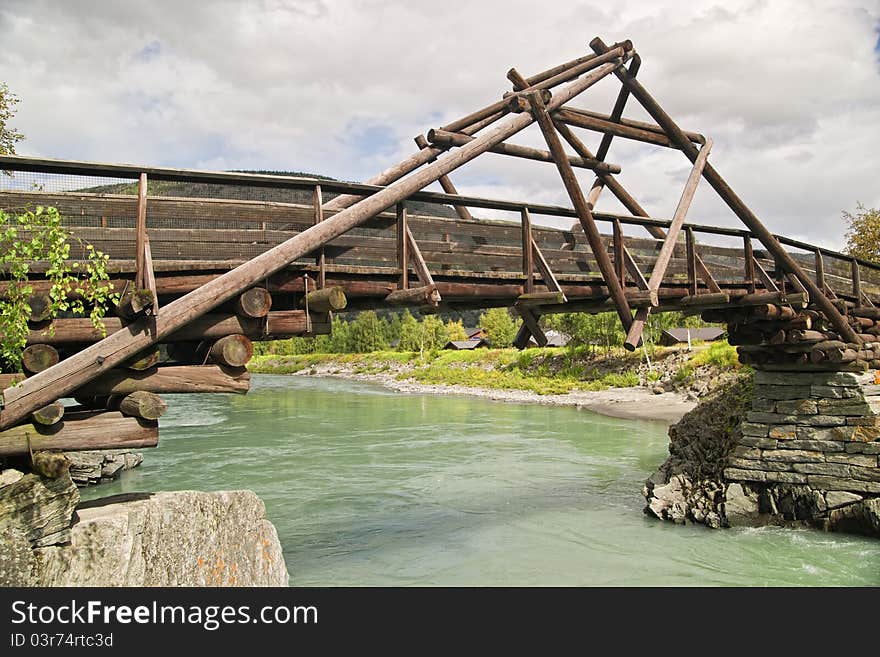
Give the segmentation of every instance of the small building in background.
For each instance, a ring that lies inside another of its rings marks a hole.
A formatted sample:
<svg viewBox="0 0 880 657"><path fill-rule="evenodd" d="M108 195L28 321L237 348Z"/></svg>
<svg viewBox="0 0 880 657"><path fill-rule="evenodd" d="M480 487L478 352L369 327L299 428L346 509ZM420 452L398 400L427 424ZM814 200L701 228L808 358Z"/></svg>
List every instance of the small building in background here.
<svg viewBox="0 0 880 657"><path fill-rule="evenodd" d="M477 339L479 338L486 339L487 337L484 329L480 327L466 327L465 331L469 340Z"/></svg>
<svg viewBox="0 0 880 657"><path fill-rule="evenodd" d="M673 328L662 331L659 341L661 345L668 346L679 344L687 344L690 342L714 341L722 339L726 333L724 329L719 327L705 327L701 328Z"/></svg>
<svg viewBox="0 0 880 657"><path fill-rule="evenodd" d="M554 330L544 331L548 341L545 346L550 347L564 347L568 345L571 339L567 334ZM538 346L533 337L529 339L528 348L533 348Z"/></svg>
<svg viewBox="0 0 880 657"><path fill-rule="evenodd" d="M462 340L450 341L443 347L447 350L472 350L478 348L489 348L489 342L481 337L476 339Z"/></svg>

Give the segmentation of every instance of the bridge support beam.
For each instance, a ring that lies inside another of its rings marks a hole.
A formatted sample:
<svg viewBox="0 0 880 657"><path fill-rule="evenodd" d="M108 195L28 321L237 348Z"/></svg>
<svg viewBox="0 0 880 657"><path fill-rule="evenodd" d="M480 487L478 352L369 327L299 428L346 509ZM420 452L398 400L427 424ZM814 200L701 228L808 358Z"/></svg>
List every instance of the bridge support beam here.
<svg viewBox="0 0 880 657"><path fill-rule="evenodd" d="M729 207L782 265L786 271L795 275L809 292L812 302L819 306L838 331L853 342L859 341L855 333L849 326L844 317L781 245L760 220L736 194L711 164L707 164L703 175ZM670 138L685 154L692 162L696 162L699 155L699 151L673 120L639 82L629 75L625 67L621 65L615 70L615 74ZM607 52L608 48L598 36L589 43L591 47L598 55Z"/></svg>

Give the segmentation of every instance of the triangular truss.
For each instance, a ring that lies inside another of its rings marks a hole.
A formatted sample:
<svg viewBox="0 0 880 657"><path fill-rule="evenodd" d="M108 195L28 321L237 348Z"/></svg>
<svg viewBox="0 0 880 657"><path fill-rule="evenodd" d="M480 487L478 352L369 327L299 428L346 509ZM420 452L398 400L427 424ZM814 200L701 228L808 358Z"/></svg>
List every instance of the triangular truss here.
<svg viewBox="0 0 880 657"><path fill-rule="evenodd" d="M134 323L14 387L3 390L5 406L0 414L0 429L11 426L35 410L71 392L305 255L316 252L320 267L324 245L389 208L398 207L398 256L401 273L399 289L388 298L417 299L436 305L441 299L407 224L405 200L437 181L449 195L456 191L447 175L485 152L555 163L618 315L627 335L626 345L633 350L640 342L642 330L651 308L659 306L658 291L680 234L684 232L691 295L716 296L722 306L725 295L696 251L693 231L683 223L701 177L707 181L751 233L745 240L745 256L752 288L757 276L768 290L778 289L784 278L806 295L847 342L860 341L820 277L821 261L817 261L817 284L741 200L707 160L713 142L698 134L682 131L636 78L641 62L629 40L607 46L597 37L590 42L592 53L526 78L512 68L507 75L514 88L495 103L416 138L419 151L367 182L383 188L366 197L343 195L323 204L318 192L315 202L318 218L315 225ZM615 220L612 253L608 253L593 216L593 207L606 187L634 217L649 216L614 176L621 168L604 160L615 136L682 151L693 165L669 229L645 225L653 237L663 242L649 278L644 276L626 247L620 220ZM523 347L531 334L540 345L547 342L537 323L542 304L566 304L566 297L532 236L528 209L522 213L524 293L514 305L525 321L517 342ZM598 82L613 74L622 86L609 116L578 108L571 103ZM510 143L508 139L537 122L547 144L547 151ZM751 251L751 237L757 238L776 263L776 280L763 270ZM656 122L647 123L623 118L623 111L631 95ZM634 314L624 289L628 275L648 301ZM574 129L592 130L604 134L595 154L585 146ZM588 191L581 188L573 168L592 170L596 179ZM534 273L539 274L548 292L534 292ZM420 285L411 289L409 269L414 269ZM455 207L462 219L471 219L466 207ZM326 210L337 213L324 219Z"/></svg>

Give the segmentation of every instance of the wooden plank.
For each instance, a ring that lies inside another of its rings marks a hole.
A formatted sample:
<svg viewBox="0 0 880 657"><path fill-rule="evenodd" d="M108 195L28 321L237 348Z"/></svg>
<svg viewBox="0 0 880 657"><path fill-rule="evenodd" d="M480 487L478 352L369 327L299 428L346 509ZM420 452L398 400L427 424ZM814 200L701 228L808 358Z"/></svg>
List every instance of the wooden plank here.
<svg viewBox="0 0 880 657"><path fill-rule="evenodd" d="M324 220L323 201L322 190L320 185L316 185L313 190L314 225L320 224ZM325 247L322 245L319 249L316 258L316 265L318 268L317 285L319 289L323 289L326 284L326 260Z"/></svg>
<svg viewBox="0 0 880 657"><path fill-rule="evenodd" d="M409 261L408 255L409 245L408 241L409 229L407 223L407 208L405 203L399 203L397 206L397 265L400 272L399 288L403 290L408 289Z"/></svg>
<svg viewBox="0 0 880 657"><path fill-rule="evenodd" d="M713 142L710 138L700 150L700 155L696 160L689 175L661 249L654 264L649 281L649 289L657 291L661 285L662 279L673 253L674 248L703 172ZM694 275L694 286L696 282L696 264L694 248L694 244L688 242L687 250L688 254L688 268L690 277L691 263L693 259ZM689 239L693 240L693 229L687 228Z"/></svg>
<svg viewBox="0 0 880 657"><path fill-rule="evenodd" d="M538 247L534 240L532 240L532 249L534 257L534 263L541 275L543 281L545 285L549 290L558 292L562 291L559 283L550 265L545 258L543 253Z"/></svg>
<svg viewBox="0 0 880 657"><path fill-rule="evenodd" d="M692 295L697 294L697 285L695 240L692 228L686 227L685 229L687 256L688 284Z"/></svg>
<svg viewBox="0 0 880 657"><path fill-rule="evenodd" d="M619 220L615 219L613 223L613 239L614 267L617 278L621 287L625 286L625 261L624 252L625 248L622 227Z"/></svg>
<svg viewBox="0 0 880 657"><path fill-rule="evenodd" d="M860 272L858 262L854 257L851 261L851 265L852 293L857 301L860 301L863 295L862 292Z"/></svg>
<svg viewBox="0 0 880 657"><path fill-rule="evenodd" d="M145 244L147 236L146 227L147 181L147 176L144 172L139 175L138 190L137 215L135 227L136 237L135 251L136 269L135 285L139 289L145 288Z"/></svg>
<svg viewBox="0 0 880 657"><path fill-rule="evenodd" d="M534 257L535 249L530 216L528 208L524 207L521 211L522 243L523 271L525 279L525 287L526 293L530 293L534 291L534 276L535 266Z"/></svg>
<svg viewBox="0 0 880 657"><path fill-rule="evenodd" d="M755 266L756 262L753 251L751 236L746 236L743 238L744 246L744 262L745 280L750 292L754 294L756 287L756 275Z"/></svg>

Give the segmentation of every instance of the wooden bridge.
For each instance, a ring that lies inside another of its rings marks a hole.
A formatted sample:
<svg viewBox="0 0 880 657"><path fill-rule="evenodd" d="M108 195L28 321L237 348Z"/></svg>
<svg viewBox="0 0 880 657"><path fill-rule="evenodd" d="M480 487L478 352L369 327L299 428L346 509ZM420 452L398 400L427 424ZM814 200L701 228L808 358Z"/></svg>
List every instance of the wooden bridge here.
<svg viewBox="0 0 880 657"><path fill-rule="evenodd" d="M162 392L246 392L252 341L329 333L331 312L406 305L426 312L511 305L524 320L516 344L547 342L538 321L542 314L616 311L627 334L626 347L636 349L648 314L676 309L726 323L744 362L776 368L853 369L880 366L879 326L880 265L772 234L708 163L712 140L679 128L636 79L641 62L629 41L607 47L597 38L590 43L594 52L526 79L511 68L512 90L494 104L416 138L417 153L364 184L291 176L186 170L1 156L0 168L14 174L0 179L0 208L12 214L41 206L57 207L73 235L109 255L112 286L124 299L106 321L106 338L84 317L47 318L39 313L50 286L44 275L48 263L31 263L32 313L25 372L1 374L0 457L42 450L155 446ZM459 195L447 174L486 151L556 165L573 206L563 207ZM605 160L614 137L682 151L694 163L674 214L670 219L651 218L614 176L621 168ZM686 222L687 211L702 177L717 191L745 227L723 228ZM610 74L623 83L615 105L608 115L571 106L572 100ZM541 128L547 151L510 143L508 139L534 122ZM592 209L605 188L632 214L605 214ZM621 116L632 95L657 123L634 121ZM594 154L575 130L593 130L603 136ZM595 181L585 194L573 172L578 168L592 171ZM532 223L545 217L572 225L562 230ZM484 211L512 213L516 220L481 219ZM61 397L76 397L82 406L59 410ZM445 193L423 191L437 180ZM71 259L86 258L74 243Z"/></svg>

